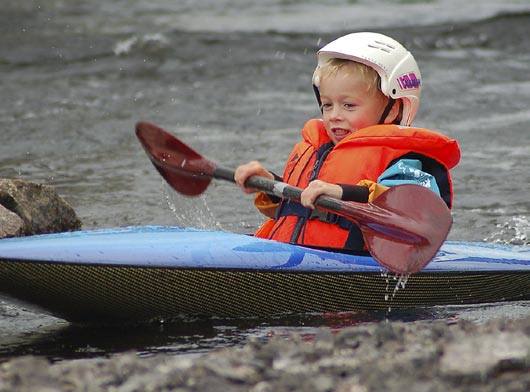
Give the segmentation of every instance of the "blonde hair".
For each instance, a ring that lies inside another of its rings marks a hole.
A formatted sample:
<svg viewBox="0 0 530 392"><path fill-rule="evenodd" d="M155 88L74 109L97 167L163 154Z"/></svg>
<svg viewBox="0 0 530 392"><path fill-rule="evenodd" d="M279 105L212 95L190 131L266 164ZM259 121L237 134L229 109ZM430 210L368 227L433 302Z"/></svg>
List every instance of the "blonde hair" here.
<svg viewBox="0 0 530 392"><path fill-rule="evenodd" d="M381 82L379 74L372 68L364 64L349 60L336 58L332 58L316 68L314 76L314 81L317 86L321 84L321 80L330 76L334 76L341 70L346 68L353 73L360 74L368 85L368 91L376 93L377 92L382 93L380 88Z"/></svg>

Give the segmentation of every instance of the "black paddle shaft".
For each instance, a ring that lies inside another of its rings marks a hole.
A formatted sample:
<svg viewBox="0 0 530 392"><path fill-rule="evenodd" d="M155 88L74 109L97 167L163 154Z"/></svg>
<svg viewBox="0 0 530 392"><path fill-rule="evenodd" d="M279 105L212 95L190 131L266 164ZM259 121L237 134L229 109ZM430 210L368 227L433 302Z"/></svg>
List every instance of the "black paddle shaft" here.
<svg viewBox="0 0 530 392"><path fill-rule="evenodd" d="M250 188L256 188L268 194L287 199L295 200L299 201L303 190L285 183L257 176L251 176L246 181L245 185ZM323 209L334 211L340 210L341 204L337 199L324 196L320 196L316 201L315 205ZM234 175L235 174L234 170L219 166L214 169L213 176L215 178L235 182Z"/></svg>

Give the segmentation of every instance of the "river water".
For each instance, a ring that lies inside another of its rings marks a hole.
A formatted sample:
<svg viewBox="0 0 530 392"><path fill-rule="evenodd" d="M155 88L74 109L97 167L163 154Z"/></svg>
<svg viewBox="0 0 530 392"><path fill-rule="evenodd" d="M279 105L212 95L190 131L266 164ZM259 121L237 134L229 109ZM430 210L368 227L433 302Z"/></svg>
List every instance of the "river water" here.
<svg viewBox="0 0 530 392"><path fill-rule="evenodd" d="M172 192L151 165L134 135L134 124L140 120L151 121L175 133L204 156L231 168L255 158L275 172L282 172L284 162L306 119L320 115L310 86L316 50L333 39L348 32L370 30L393 36L413 52L422 70L424 91L415 125L437 130L459 140L463 160L452 172L455 187L454 224L448 239L523 244L529 244L530 90L530 1L449 0L407 1L334 0L330 2L266 0L199 0L193 1L143 0L4 0L0 18L0 177L15 178L52 185L76 209L85 229L134 225L174 225L221 229L245 233L253 231L263 220L253 208L251 197L239 193L233 184L214 181L203 196L189 199ZM105 329L83 329L0 302L0 357L33 352L59 359L105 354L132 349L144 353L161 351L194 352L244 341L247 337L281 333L326 325L384 321L389 314L352 314L339 317L312 315L291 319L250 321L245 324L221 320L132 328L127 332ZM519 317L530 315L529 302L474 307L433 309L389 316L401 319Z"/></svg>

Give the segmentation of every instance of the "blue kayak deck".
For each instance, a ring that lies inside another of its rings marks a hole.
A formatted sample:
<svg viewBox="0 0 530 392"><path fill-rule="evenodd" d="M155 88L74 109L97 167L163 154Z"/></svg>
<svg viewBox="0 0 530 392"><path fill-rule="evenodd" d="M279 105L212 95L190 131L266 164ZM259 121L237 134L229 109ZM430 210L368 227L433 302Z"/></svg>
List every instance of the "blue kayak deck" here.
<svg viewBox="0 0 530 392"><path fill-rule="evenodd" d="M262 269L277 269L297 271L352 271L379 272L383 270L372 257L320 250L256 238L251 236L226 232L173 227L149 226L130 227L71 232L6 239L0 240L0 259L27 260L63 263L121 265L156 267L195 268ZM530 271L530 247L518 247L476 242L448 242L444 244L435 258L422 271L504 271L515 270Z"/></svg>

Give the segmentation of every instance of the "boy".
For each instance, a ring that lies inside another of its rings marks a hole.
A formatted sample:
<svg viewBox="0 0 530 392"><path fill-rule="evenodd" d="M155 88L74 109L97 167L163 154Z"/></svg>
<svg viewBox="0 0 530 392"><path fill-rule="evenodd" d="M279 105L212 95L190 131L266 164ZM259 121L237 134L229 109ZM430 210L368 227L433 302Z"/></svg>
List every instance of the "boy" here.
<svg viewBox="0 0 530 392"><path fill-rule="evenodd" d="M453 191L449 170L457 164L460 158L460 151L456 141L438 133L424 129L410 127L418 108L421 88L421 76L414 57L398 42L382 34L365 32L346 35L328 44L318 52L318 64L313 76L313 85L323 118L308 121L302 131L303 140L295 146L289 157L282 177L275 176L256 161L237 167L235 174L236 183L248 194L256 191L243 186L249 176L256 175L283 181L303 189L300 203L259 193L254 203L265 214L271 218L254 234L259 237L307 245L364 250L364 243L359 228L351 221L331 213L323 213L313 208L318 195L326 195L347 201L370 202L391 186L406 183L416 183L429 188L441 196L448 206L452 205Z"/></svg>

